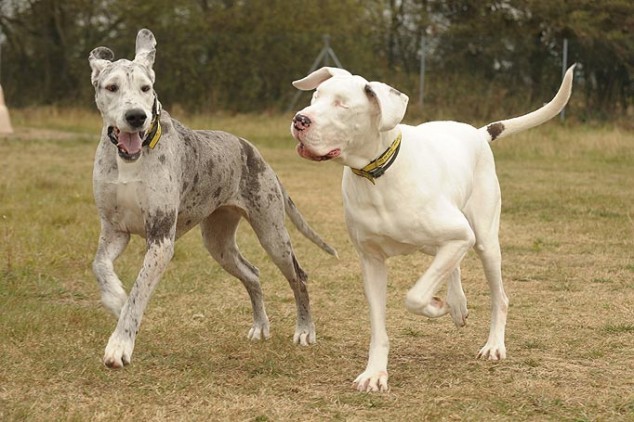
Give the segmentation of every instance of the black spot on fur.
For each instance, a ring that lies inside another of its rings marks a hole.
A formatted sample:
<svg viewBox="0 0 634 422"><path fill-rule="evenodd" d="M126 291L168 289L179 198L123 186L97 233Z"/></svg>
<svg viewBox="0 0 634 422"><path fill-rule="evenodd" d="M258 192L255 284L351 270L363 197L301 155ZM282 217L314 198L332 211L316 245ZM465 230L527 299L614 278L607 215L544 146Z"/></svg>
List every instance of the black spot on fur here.
<svg viewBox="0 0 634 422"><path fill-rule="evenodd" d="M260 175L266 171L267 167L262 158L252 145L247 141L245 139L239 138L241 146L241 153L243 160L243 181L245 189L252 194L260 191L261 187L259 179Z"/></svg>
<svg viewBox="0 0 634 422"><path fill-rule="evenodd" d="M306 283L308 279L307 275L300 266L294 254L292 254L292 260L294 268L299 280L303 283Z"/></svg>
<svg viewBox="0 0 634 422"><path fill-rule="evenodd" d="M167 157L163 154L159 156L159 161L162 163L160 164L165 164L166 158Z"/></svg>
<svg viewBox="0 0 634 422"><path fill-rule="evenodd" d="M288 204L291 209L295 209L296 207L296 206L290 196L287 197L287 202Z"/></svg>
<svg viewBox="0 0 634 422"><path fill-rule="evenodd" d="M491 124L487 126L487 130L491 137L491 141L495 141L504 130L505 128L502 122L497 122Z"/></svg>
<svg viewBox="0 0 634 422"><path fill-rule="evenodd" d="M170 237L170 234L176 222L176 212L173 210L166 212L159 210L155 214L150 216L146 222L146 230L148 242L156 242L168 237Z"/></svg>
<svg viewBox="0 0 634 422"><path fill-rule="evenodd" d="M215 166L214 159L210 159L206 162L205 167L207 176L210 178L213 176Z"/></svg>
<svg viewBox="0 0 634 422"><path fill-rule="evenodd" d="M264 172L266 169L263 159L259 155L253 146L247 141L245 139L239 138L241 145L241 153L243 157L250 172L257 174Z"/></svg>

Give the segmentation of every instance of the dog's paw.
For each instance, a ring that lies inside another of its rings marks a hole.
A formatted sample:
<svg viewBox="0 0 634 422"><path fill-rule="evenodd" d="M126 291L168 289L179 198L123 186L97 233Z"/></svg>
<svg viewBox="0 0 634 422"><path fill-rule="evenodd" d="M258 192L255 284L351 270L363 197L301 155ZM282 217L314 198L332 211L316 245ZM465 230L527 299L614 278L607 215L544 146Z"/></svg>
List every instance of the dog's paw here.
<svg viewBox="0 0 634 422"><path fill-rule="evenodd" d="M506 358L506 350L504 344L491 344L487 342L487 343L479 352L477 356L478 359L486 359L496 361L501 360Z"/></svg>
<svg viewBox="0 0 634 422"><path fill-rule="evenodd" d="M428 302L417 297L410 291L406 297L405 305L408 311L415 314L425 316L431 318L437 318L443 316L449 312L449 307L443 299L434 296Z"/></svg>
<svg viewBox="0 0 634 422"><path fill-rule="evenodd" d="M302 346L306 346L316 343L316 333L314 324L311 322L305 326L301 326L298 324L294 333L293 342Z"/></svg>
<svg viewBox="0 0 634 422"><path fill-rule="evenodd" d="M353 384L356 389L361 392L389 392L388 383L388 375L387 371L370 371L366 370L356 378Z"/></svg>
<svg viewBox="0 0 634 422"><path fill-rule="evenodd" d="M248 339L252 341L267 340L270 338L270 328L268 320L261 322L254 322L251 328L248 333Z"/></svg>
<svg viewBox="0 0 634 422"><path fill-rule="evenodd" d="M113 333L106 347L104 355L104 365L113 369L117 369L130 364L134 345L132 341L127 339L122 339L114 333Z"/></svg>

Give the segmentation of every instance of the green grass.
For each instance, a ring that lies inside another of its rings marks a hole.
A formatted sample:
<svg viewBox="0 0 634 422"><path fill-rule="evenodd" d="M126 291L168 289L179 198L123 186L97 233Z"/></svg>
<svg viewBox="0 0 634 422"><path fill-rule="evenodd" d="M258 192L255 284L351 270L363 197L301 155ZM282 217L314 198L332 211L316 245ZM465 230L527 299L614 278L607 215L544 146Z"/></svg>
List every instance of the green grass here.
<svg viewBox="0 0 634 422"><path fill-rule="evenodd" d="M463 262L463 280L471 311L468 326L458 331L449 318L430 320L407 313L403 305L404 294L430 262L428 256L414 255L392 259L388 295L388 329L391 341L389 394L361 394L352 389L352 381L365 367L369 337L368 316L355 253L346 235L340 191L341 169L332 163L311 163L298 159L288 132L289 116L201 116L183 120L190 126L229 130L255 141L311 224L340 252L339 261L323 253L290 227L298 258L307 271L319 343L306 349L292 345L295 314L292 294L285 280L269 261L246 224L240 226L239 243L247 258L260 268L273 337L267 342L251 343L245 340L251 319L248 297L240 283L221 270L206 254L196 229L179 240L174 258L153 297L140 330L131 367L111 372L101 364L103 350L116 322L99 304L99 292L90 268L100 227L92 198L91 173L100 119L92 112L38 109L11 113L17 134L0 140L0 420L235 420L258 421L301 420L591 420L634 421L634 281L634 134L614 128L564 127L556 122L493 144L503 195L501 232L506 286L511 302L507 332L508 359L497 364L474 359L488 332L489 297L478 260L470 253ZM135 239L117 263L118 272L130 288L143 256L143 241Z"/></svg>

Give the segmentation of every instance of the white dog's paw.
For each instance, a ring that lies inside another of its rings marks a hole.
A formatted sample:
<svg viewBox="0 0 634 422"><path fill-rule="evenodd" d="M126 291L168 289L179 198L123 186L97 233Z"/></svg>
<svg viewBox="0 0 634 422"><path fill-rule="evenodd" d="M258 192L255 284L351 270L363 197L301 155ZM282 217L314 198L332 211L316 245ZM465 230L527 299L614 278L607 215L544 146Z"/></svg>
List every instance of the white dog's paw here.
<svg viewBox="0 0 634 422"><path fill-rule="evenodd" d="M126 365L130 364L134 345L131 339L122 339L114 333L112 334L106 348L104 355L104 365L114 369L121 368Z"/></svg>
<svg viewBox="0 0 634 422"><path fill-rule="evenodd" d="M491 344L488 342L479 352L477 356L478 359L485 359L492 360L496 361L501 360L506 358L506 350L504 344Z"/></svg>
<svg viewBox="0 0 634 422"><path fill-rule="evenodd" d="M253 325L249 331L248 335L248 339L252 341L267 340L270 338L270 329L269 320L259 322L254 321Z"/></svg>
<svg viewBox="0 0 634 422"><path fill-rule="evenodd" d="M363 392L389 392L388 383L388 375L387 371L371 371L367 370L356 378L353 384L358 391Z"/></svg>
<svg viewBox="0 0 634 422"><path fill-rule="evenodd" d="M449 307L443 299L434 296L428 302L416 297L410 290L406 297L405 304L408 311L415 314L425 316L431 318L437 318L443 316L449 312Z"/></svg>
<svg viewBox="0 0 634 422"><path fill-rule="evenodd" d="M293 339L293 343L305 346L316 343L316 333L314 324L312 322L303 326L297 325L296 328Z"/></svg>

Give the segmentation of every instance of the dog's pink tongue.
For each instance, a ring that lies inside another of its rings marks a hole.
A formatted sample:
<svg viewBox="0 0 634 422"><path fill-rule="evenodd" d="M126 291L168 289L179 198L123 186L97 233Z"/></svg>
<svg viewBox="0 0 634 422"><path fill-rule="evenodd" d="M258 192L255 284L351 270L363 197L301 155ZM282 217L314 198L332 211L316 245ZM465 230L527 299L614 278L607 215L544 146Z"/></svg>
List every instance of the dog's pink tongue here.
<svg viewBox="0 0 634 422"><path fill-rule="evenodd" d="M142 146L142 141L138 132L131 133L121 132L118 136L118 147L122 148L129 154L134 154L140 151Z"/></svg>

